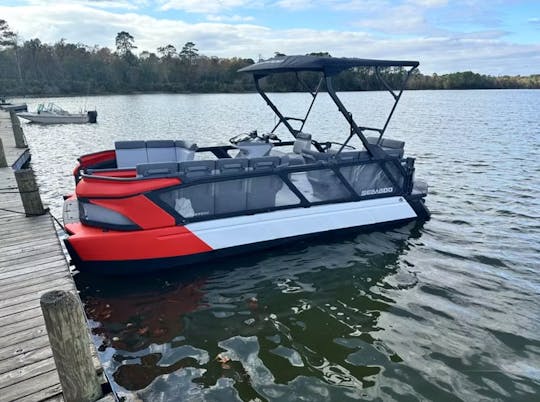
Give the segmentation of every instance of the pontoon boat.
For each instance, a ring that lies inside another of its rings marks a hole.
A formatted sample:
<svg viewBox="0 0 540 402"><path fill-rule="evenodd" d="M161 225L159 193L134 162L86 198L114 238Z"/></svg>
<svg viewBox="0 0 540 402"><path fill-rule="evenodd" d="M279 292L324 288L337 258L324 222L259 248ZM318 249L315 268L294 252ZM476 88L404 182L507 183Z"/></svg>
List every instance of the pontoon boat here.
<svg viewBox="0 0 540 402"><path fill-rule="evenodd" d="M372 228L379 225L398 224L416 219L427 220L430 214L424 203L428 185L414 179L414 159L404 157L404 142L382 138L411 73L419 64L415 61L396 61L306 56L287 56L257 63L239 70L253 75L257 90L277 116L277 125L268 133L260 134L255 131L233 137L230 145L201 147L179 140L117 141L114 149L81 156L75 170L76 192L65 199L64 224L69 236L64 241L75 265L98 273L130 273L168 268L289 242L298 238L343 230ZM393 97L393 106L382 129L358 125L339 99L332 85L332 78L345 70L368 67ZM268 75L290 72L305 85L301 72L319 73L318 84L308 90L313 98L304 117L294 118L283 115L261 87L260 81ZM302 130L323 84L350 127L342 144L323 142ZM400 88L392 90L380 72L387 67L397 67L405 75ZM293 137L293 141L280 141L276 134L278 127L287 129ZM351 146L353 138L360 144L357 150ZM367 132L375 132L376 136L367 136Z"/></svg>

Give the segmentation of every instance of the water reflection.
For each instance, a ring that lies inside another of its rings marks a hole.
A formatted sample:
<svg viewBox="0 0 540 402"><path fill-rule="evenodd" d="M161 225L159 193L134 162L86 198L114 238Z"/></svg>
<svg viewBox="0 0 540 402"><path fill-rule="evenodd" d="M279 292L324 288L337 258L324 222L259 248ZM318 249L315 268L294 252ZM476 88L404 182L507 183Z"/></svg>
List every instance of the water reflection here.
<svg viewBox="0 0 540 402"><path fill-rule="evenodd" d="M76 278L106 368L120 392L134 391L146 400L171 399L181 391L209 400L218 400L224 397L243 400L258 398L278 400L296 400L301 396L312 400L361 398L365 389L376 385L378 377L386 366L399 363L402 359L377 337L379 315L393 305L393 300L376 289L405 289L416 286L416 278L402 258L420 235L420 226L414 223L400 228L369 234L351 234L306 241L261 253L159 275L113 281L80 273Z"/></svg>

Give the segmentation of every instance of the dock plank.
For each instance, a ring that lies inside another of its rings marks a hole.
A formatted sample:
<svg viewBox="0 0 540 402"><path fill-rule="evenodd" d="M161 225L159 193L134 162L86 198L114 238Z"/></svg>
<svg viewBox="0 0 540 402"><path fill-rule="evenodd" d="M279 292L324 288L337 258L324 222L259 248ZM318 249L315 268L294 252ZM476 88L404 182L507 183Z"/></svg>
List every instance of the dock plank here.
<svg viewBox="0 0 540 402"><path fill-rule="evenodd" d="M26 217L12 167L0 168L0 326L2 333L0 340L0 401L47 401L56 402L63 401L62 392L40 306L40 296L48 291L60 289L77 292L57 233L57 229L51 216L47 214L40 216ZM16 148L11 122L8 113L0 111L0 133L7 161L10 167L26 150ZM103 380L102 368L96 357L97 354L89 338L89 346L92 350L93 362L97 372Z"/></svg>
<svg viewBox="0 0 540 402"><path fill-rule="evenodd" d="M49 345L48 337L46 334L41 336L37 337L21 342L16 345L13 345L0 349L0 362L9 359L18 355L26 353L33 350L42 348Z"/></svg>

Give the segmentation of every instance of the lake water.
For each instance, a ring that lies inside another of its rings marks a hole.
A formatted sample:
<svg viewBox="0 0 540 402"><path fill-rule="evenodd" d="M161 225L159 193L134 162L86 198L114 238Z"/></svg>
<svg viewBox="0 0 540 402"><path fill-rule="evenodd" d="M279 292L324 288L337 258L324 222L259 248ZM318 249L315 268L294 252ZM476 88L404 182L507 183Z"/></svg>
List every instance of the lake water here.
<svg viewBox="0 0 540 402"><path fill-rule="evenodd" d="M137 278L98 278L80 274L75 276L104 366L118 392L147 400L273 400L277 401L418 400L481 400L534 401L540 389L540 91L422 91L405 93L386 137L406 140L406 154L417 157L417 176L428 180L431 189L427 201L433 218L425 224L411 224L390 230L291 243L286 247L168 273ZM56 216L61 215L61 196L73 191L71 172L79 155L113 147L114 140L184 138L202 145L225 143L234 134L252 129L267 130L276 122L270 110L256 94L184 95L158 94L54 99L68 110L98 107L98 124L54 126L24 125L43 196ZM315 119L304 129L318 139L344 140L348 129L330 102L322 98L313 111ZM343 93L343 99L361 125L381 124L380 108L390 105L387 93ZM275 94L278 103L297 112L306 101L297 94ZM32 99L29 108L35 108L40 99Z"/></svg>

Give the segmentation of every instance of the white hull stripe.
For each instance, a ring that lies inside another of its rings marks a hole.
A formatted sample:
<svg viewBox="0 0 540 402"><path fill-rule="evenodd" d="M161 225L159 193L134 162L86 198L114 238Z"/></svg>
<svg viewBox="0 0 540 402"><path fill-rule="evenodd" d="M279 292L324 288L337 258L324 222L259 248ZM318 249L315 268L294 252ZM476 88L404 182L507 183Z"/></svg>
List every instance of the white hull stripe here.
<svg viewBox="0 0 540 402"><path fill-rule="evenodd" d="M214 249L219 249L320 232L394 221L416 217L417 215L405 199L401 197L388 197L363 201L315 206L307 208L298 208L251 215L197 222L186 225L188 229L207 244Z"/></svg>

